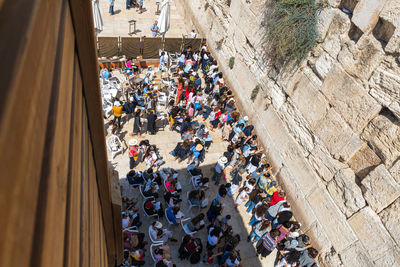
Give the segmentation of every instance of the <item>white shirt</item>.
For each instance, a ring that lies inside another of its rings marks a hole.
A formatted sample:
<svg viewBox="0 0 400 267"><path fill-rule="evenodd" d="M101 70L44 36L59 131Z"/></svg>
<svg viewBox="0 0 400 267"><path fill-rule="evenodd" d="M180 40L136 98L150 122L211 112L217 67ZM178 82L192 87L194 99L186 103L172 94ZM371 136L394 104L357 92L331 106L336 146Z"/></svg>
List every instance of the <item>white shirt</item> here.
<svg viewBox="0 0 400 267"><path fill-rule="evenodd" d="M225 169L225 165L222 165L218 162L216 165L215 169L217 173L220 173Z"/></svg>
<svg viewBox="0 0 400 267"><path fill-rule="evenodd" d="M215 228L211 227L209 230L208 241L209 244L213 246L215 246L218 242L218 238L214 236L212 236L210 235L211 231Z"/></svg>
<svg viewBox="0 0 400 267"><path fill-rule="evenodd" d="M190 38L195 38L197 34L195 32L191 32L190 34Z"/></svg>

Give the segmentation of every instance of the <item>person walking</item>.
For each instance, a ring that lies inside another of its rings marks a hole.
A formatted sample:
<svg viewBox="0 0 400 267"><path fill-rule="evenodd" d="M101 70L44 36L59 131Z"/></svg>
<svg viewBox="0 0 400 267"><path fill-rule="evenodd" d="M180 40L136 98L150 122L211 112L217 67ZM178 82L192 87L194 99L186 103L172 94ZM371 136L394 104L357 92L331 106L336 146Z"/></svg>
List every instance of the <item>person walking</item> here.
<svg viewBox="0 0 400 267"><path fill-rule="evenodd" d="M128 146L129 156L129 161L130 169L133 169L138 158L139 148L138 144L137 146L138 141L135 139L131 139L129 142L129 148Z"/></svg>
<svg viewBox="0 0 400 267"><path fill-rule="evenodd" d="M114 15L114 4L115 0L109 0L110 5L109 6L109 13L112 15Z"/></svg>

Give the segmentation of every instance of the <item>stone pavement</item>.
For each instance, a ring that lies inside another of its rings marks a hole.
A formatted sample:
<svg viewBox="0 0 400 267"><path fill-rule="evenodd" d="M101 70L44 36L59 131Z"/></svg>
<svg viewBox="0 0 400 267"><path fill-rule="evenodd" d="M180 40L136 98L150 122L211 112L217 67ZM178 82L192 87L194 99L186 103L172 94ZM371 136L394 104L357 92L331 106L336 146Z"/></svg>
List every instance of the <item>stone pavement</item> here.
<svg viewBox="0 0 400 267"><path fill-rule="evenodd" d="M103 21L103 31L97 36L112 37L122 36L124 37L128 36L129 27L128 20L137 20L136 25L137 33L131 36L145 36L150 37L152 36L150 28L156 19L160 16L155 14L156 10L157 10L156 1L144 0L144 11L141 15L136 10L136 8L126 9L126 4L125 0L115 0L114 9L115 14L111 16L109 13L109 0L100 0L99 3L100 10ZM170 28L165 37L182 37L182 35L187 35L191 30L191 25L185 25L183 18L178 12L174 1L172 1L170 8L171 12L170 23Z"/></svg>
<svg viewBox="0 0 400 267"><path fill-rule="evenodd" d="M140 138L129 136L133 129L133 118L126 123L124 123L121 131L117 134L125 146L124 153L116 155L111 162L115 169L119 174L120 181L122 185L122 197L127 196L139 199L136 207L142 208L142 197L140 196L139 189L132 189L128 184L125 177L129 169L129 160L126 145L131 138L135 138L139 140L148 139L152 145L156 145L161 155L166 162L163 167L167 166L173 168L179 172L178 179L183 187L181 196L183 200L181 203L181 209L184 213L186 217L193 217L199 214L199 208L193 208L189 212L186 193L194 188L190 185L186 169L187 165L187 160L177 163L169 153L174 149L176 145L180 140L180 135L176 132L170 131L167 124L164 131L160 130L156 135L149 135L145 134ZM237 248L240 250L243 266L274 266L275 253L260 261L255 252L255 248L251 243L247 242L247 237L251 230L248 224L250 220L250 215L245 212L244 203L239 209L239 214L234 208L234 198L227 196L224 201L225 205L223 216L230 214L232 217L231 223L234 233L240 234L241 241ZM218 159L226 150L227 142L221 141L221 132L217 130L211 134L214 141L205 156L205 160L200 166L205 176L211 178L213 173L213 169ZM189 262L179 260L178 255L178 251L180 243L184 235L183 229L179 225L169 227L173 233L174 237L180 241L176 243L168 242L168 244L171 248L171 255L174 263L178 266L191 266ZM151 243L148 237L148 229L150 224L154 220L146 220L142 211L140 213L143 223L139 230L147 235L145 239L150 244L146 246L146 266L152 266L153 262L151 258L149 249ZM205 192L210 204L217 193L217 186L210 182L210 188ZM204 253L207 240L207 230L204 228L194 235L201 238L204 249ZM145 163L140 163L135 169L142 171L146 169ZM162 217L161 221L164 226L168 225L166 219ZM162 195L162 191L159 200L163 203L163 207L166 207ZM207 266L202 262L194 266ZM206 213L208 209L209 206L200 211ZM105 127L109 127L107 121Z"/></svg>

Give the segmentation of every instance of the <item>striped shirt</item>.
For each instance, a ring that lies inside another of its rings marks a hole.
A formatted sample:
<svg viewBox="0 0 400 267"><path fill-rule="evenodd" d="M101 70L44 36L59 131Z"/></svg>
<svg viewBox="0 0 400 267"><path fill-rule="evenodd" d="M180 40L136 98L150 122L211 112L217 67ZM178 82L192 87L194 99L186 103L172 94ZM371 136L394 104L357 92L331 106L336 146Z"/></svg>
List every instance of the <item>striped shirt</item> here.
<svg viewBox="0 0 400 267"><path fill-rule="evenodd" d="M267 233L263 235L262 239L262 243L265 248L270 251L273 251L277 245L277 243L276 239L271 237L270 234L271 233Z"/></svg>

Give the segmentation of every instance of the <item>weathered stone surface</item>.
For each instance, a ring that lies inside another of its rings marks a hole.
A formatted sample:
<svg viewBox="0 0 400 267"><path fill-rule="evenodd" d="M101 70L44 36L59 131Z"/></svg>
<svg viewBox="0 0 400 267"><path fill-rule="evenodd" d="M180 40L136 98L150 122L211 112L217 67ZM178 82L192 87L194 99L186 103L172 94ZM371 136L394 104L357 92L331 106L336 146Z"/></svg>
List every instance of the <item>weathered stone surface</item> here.
<svg viewBox="0 0 400 267"><path fill-rule="evenodd" d="M276 179L288 195L288 201L290 202L292 211L296 214L296 220L300 222L302 231L308 230L317 220L311 208L302 191L298 181L290 170L285 166L283 166L276 175ZM321 246L326 245L327 240L318 240L318 242Z"/></svg>
<svg viewBox="0 0 400 267"><path fill-rule="evenodd" d="M361 208L365 206L365 201L362 194L360 187L356 183L356 178L354 172L349 168L340 170L335 176L333 180L328 184L327 188L329 192L336 204L340 209L348 218Z"/></svg>
<svg viewBox="0 0 400 267"><path fill-rule="evenodd" d="M355 154L348 162L349 165L355 173L360 179L362 179L372 170L381 163L381 159L375 154L373 150L369 148L367 144L364 143L361 149L355 153Z"/></svg>
<svg viewBox="0 0 400 267"><path fill-rule="evenodd" d="M379 14L386 2L386 0L360 0L356 6L353 12L352 22L365 33L369 33L374 27L378 21L379 17Z"/></svg>
<svg viewBox="0 0 400 267"><path fill-rule="evenodd" d="M390 249L394 247L394 243L392 239L386 230L383 226L377 215L370 207L366 206L357 213L350 218L348 222L354 231L369 255L371 260L375 260L380 258L385 253Z"/></svg>
<svg viewBox="0 0 400 267"><path fill-rule="evenodd" d="M373 210L378 213L391 204L394 200L400 196L400 186L393 178L384 166L385 165L379 165L361 182L364 188L364 197Z"/></svg>
<svg viewBox="0 0 400 267"><path fill-rule="evenodd" d="M316 128L315 131L316 135L321 139L329 151L335 159L339 159L342 161L346 161L350 158L361 148L362 144L360 140L352 131L332 107L328 112L326 117L322 121Z"/></svg>
<svg viewBox="0 0 400 267"><path fill-rule="evenodd" d="M314 68L316 73L320 79L324 80L332 68L334 63L333 59L327 54L326 53L322 55L321 55L316 62Z"/></svg>
<svg viewBox="0 0 400 267"><path fill-rule="evenodd" d="M316 176L311 167L305 159L303 153L300 149L297 143L289 133L285 127L284 123L280 118L272 106L265 111L259 114L259 119L265 123L266 123L265 130L266 137L271 139L278 152L283 164L293 171L292 173L294 178L298 181L299 186L305 196L314 189L317 184L319 178Z"/></svg>
<svg viewBox="0 0 400 267"><path fill-rule="evenodd" d="M306 119L313 129L317 126L321 119L325 117L327 112L329 108L329 104L326 100L324 96L317 90L306 76L302 75L294 91L291 99Z"/></svg>
<svg viewBox="0 0 400 267"><path fill-rule="evenodd" d="M286 100L286 96L283 90L279 85L272 81L268 84L268 85L265 91L266 94L269 99L270 99L272 104L276 110L279 110Z"/></svg>
<svg viewBox="0 0 400 267"><path fill-rule="evenodd" d="M375 266L400 266L400 248L398 247L394 247L388 251L380 258L375 261Z"/></svg>
<svg viewBox="0 0 400 267"><path fill-rule="evenodd" d="M310 205L313 210L315 215L325 231L326 234L334 247L336 251L341 251L346 248L357 240L356 236L338 207L334 203L334 202L328 192L322 187L318 187L314 190L313 190L307 198Z"/></svg>
<svg viewBox="0 0 400 267"><path fill-rule="evenodd" d="M369 81L370 91L370 95L376 99L379 103L387 107L396 113L396 108L393 109L392 107L400 102L400 90L397 88L400 88L400 65L395 59L390 57L383 61L372 75ZM400 112L397 117L400 118Z"/></svg>
<svg viewBox="0 0 400 267"><path fill-rule="evenodd" d="M366 253L364 248L361 244L360 242L356 242L348 248L347 248L340 253L340 257L345 264L345 266L352 267L370 267L374 266L374 265L369 258L367 253Z"/></svg>
<svg viewBox="0 0 400 267"><path fill-rule="evenodd" d="M334 249L335 248L331 248L331 250L327 252L323 252L319 254L318 259L318 266L325 267L344 267L342 261L337 253Z"/></svg>
<svg viewBox="0 0 400 267"><path fill-rule="evenodd" d="M400 157L391 168L389 171L394 179L396 180L396 182L400 184Z"/></svg>
<svg viewBox="0 0 400 267"><path fill-rule="evenodd" d="M330 103L334 106L336 111L341 115L354 131L356 133L360 133L370 120L379 113L381 107L367 92L362 86L357 83L346 73L339 67L335 66L334 68L325 80L323 85L321 91L328 99Z"/></svg>
<svg viewBox="0 0 400 267"><path fill-rule="evenodd" d="M311 240L318 240L318 242L314 243L313 244L314 249L315 248L321 253L328 251L331 249L332 245L330 241L325 232L325 230L322 226L318 221L315 221L307 230L303 230L305 234L309 236Z"/></svg>
<svg viewBox="0 0 400 267"><path fill-rule="evenodd" d="M313 134L310 126L300 112L289 98L285 103L281 106L279 114L283 121L285 122L287 127L292 134L303 150L305 155L308 155L314 147L315 140L315 136Z"/></svg>
<svg viewBox="0 0 400 267"><path fill-rule="evenodd" d="M398 198L398 199L385 209L381 212L379 213L379 217L380 217L383 224L397 244L400 245L400 224L399 226L400 218L400 198Z"/></svg>
<svg viewBox="0 0 400 267"><path fill-rule="evenodd" d="M353 76L357 77L361 79L369 79L372 73L380 63L384 55L380 42L371 35L366 35L364 34L358 41L356 45L353 41L348 41L343 45L341 50L338 56L338 60L342 65L346 72Z"/></svg>
<svg viewBox="0 0 400 267"><path fill-rule="evenodd" d="M321 41L323 41L328 31L332 20L334 16L334 10L335 9L327 7L329 8L323 8L318 17L317 24L317 29L319 34L320 40Z"/></svg>
<svg viewBox="0 0 400 267"><path fill-rule="evenodd" d="M325 147L318 142L308 157L309 162L316 172L324 181L329 182L333 177L341 168L345 168L346 165L333 158Z"/></svg>
<svg viewBox="0 0 400 267"><path fill-rule="evenodd" d="M364 130L361 136L361 138L368 142L370 146L374 151L382 160L385 165L390 167L396 159L400 157L400 125L396 118L389 114L386 113L378 116L372 120Z"/></svg>

